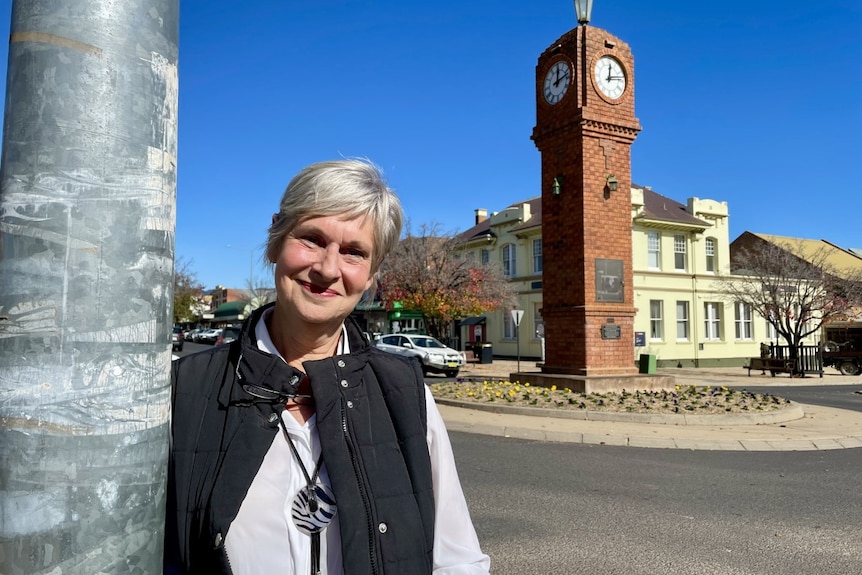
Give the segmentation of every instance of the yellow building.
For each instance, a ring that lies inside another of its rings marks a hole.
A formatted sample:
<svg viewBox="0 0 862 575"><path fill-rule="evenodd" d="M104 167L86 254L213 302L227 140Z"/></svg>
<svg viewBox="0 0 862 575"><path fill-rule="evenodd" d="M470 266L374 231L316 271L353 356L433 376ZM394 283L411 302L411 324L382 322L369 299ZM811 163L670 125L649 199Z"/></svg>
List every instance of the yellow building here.
<svg viewBox="0 0 862 575"><path fill-rule="evenodd" d="M636 340L633 344L633 363L642 353L655 355L659 366L693 366L742 365L746 358L759 355L760 342L776 341L765 318L753 317L750 307L725 301L720 296L715 276L730 273L728 203L690 197L685 205L656 193L648 187L633 186L631 192L633 232L633 273L636 314L635 323ZM492 343L494 355L538 359L543 357L541 333L542 281L542 245L541 198L537 197L513 204L499 212L489 213L483 209L476 210L475 225L460 235L463 241L460 256L475 258L483 262L500 262L506 275L519 291L519 308L525 312L517 331L509 309L488 313L480 323L475 317L461 323L461 341L485 340Z"/></svg>

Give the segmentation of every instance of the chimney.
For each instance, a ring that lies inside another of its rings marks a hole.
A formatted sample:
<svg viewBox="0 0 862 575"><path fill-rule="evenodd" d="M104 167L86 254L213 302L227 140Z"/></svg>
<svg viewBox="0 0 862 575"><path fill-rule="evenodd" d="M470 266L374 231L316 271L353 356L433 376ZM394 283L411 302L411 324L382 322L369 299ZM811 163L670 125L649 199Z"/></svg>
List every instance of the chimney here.
<svg viewBox="0 0 862 575"><path fill-rule="evenodd" d="M487 219L487 213L488 215L487 209L475 209L475 224L479 224Z"/></svg>

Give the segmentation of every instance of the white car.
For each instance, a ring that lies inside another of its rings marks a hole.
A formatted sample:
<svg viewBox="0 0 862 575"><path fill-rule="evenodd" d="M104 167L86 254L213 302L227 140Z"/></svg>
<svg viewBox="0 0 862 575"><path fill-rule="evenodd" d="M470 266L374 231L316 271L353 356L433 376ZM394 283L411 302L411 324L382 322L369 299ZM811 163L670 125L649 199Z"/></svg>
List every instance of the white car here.
<svg viewBox="0 0 862 575"><path fill-rule="evenodd" d="M433 373L442 373L449 377L455 377L465 362L465 358L463 354L447 346L430 336L414 334L387 334L382 336L375 342L375 347L387 352L408 356L414 356L419 358L424 374Z"/></svg>

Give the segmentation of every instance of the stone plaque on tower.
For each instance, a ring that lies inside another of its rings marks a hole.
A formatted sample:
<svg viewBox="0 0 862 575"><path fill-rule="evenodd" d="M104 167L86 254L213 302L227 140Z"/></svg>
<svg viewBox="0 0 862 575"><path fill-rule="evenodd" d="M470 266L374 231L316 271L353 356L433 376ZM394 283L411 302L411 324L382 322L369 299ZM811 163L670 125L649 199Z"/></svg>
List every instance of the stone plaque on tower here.
<svg viewBox="0 0 862 575"><path fill-rule="evenodd" d="M636 374L634 359L634 309L633 299L630 147L641 129L634 108L634 61L629 45L606 31L587 25L590 15L577 14L580 25L563 35L540 55L536 69L536 96L537 118L532 138L541 155L543 266L543 315L546 350L543 373L588 376Z"/></svg>

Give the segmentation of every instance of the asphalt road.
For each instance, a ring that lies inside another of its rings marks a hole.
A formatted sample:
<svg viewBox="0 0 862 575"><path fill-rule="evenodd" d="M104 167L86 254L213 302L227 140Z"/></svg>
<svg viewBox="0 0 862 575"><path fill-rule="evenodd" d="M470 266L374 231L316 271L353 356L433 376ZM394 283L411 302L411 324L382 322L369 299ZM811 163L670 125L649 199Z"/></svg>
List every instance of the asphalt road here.
<svg viewBox="0 0 862 575"><path fill-rule="evenodd" d="M862 571L862 499L858 488L862 449L807 452L772 452L766 453L670 450L530 442L503 438L452 433L452 439L462 481L483 548L492 557L494 575L552 574L629 575L859 575Z"/></svg>

